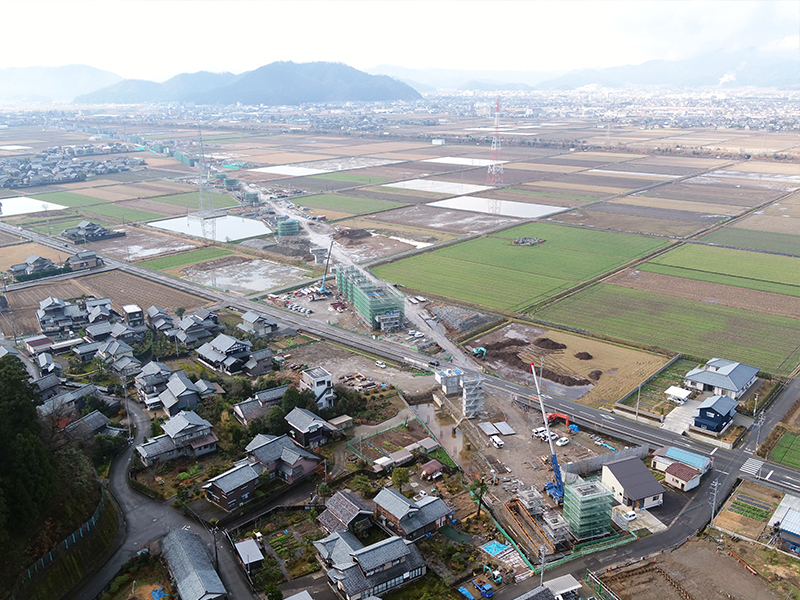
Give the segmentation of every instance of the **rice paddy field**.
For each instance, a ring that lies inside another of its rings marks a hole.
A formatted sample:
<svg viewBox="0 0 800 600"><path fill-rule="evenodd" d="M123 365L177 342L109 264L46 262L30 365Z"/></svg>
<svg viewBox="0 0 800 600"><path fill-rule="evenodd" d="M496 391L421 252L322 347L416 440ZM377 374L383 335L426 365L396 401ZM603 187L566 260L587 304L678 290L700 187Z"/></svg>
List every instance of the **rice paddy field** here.
<svg viewBox="0 0 800 600"><path fill-rule="evenodd" d="M301 205L323 210L329 210L348 215L353 216L394 209L405 205L401 203L376 199L343 195L339 194L320 194L320 195L304 197L297 200Z"/></svg>
<svg viewBox="0 0 800 600"><path fill-rule="evenodd" d="M138 263L143 267L159 271L164 271L178 267L183 267L206 261L223 257L232 254L229 250L219 247L208 247L145 261Z"/></svg>
<svg viewBox="0 0 800 600"><path fill-rule="evenodd" d="M726 227L715 231L702 237L702 241L710 243L740 248L758 250L782 254L790 254L800 257L800 234L796 235L752 230L735 227Z"/></svg>
<svg viewBox="0 0 800 600"><path fill-rule="evenodd" d="M769 456L770 460L790 467L796 469L800 469L800 436L789 433L785 433L778 441L773 448Z"/></svg>
<svg viewBox="0 0 800 600"><path fill-rule="evenodd" d="M579 229L540 223L534 223L509 229L497 235L475 239L430 252L376 267L374 271L377 276L412 289L488 307L512 311L520 311L551 296L665 246L667 242L660 239ZM536 237L546 241L534 246L513 245L512 241L519 237Z"/></svg>

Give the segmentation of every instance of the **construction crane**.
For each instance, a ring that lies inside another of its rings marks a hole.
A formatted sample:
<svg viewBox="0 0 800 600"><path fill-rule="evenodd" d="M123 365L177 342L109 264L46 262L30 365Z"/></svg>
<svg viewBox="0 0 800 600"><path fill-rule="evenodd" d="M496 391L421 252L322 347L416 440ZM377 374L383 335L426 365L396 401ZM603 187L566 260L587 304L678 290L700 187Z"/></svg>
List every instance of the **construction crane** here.
<svg viewBox="0 0 800 600"><path fill-rule="evenodd" d="M335 240L331 240L327 258L325 270L320 288L320 293L323 295L328 295L328 291L325 286L325 283L328 271L332 253L332 249L334 241Z"/></svg>
<svg viewBox="0 0 800 600"><path fill-rule="evenodd" d="M553 499L559 505L563 504L564 494L564 487L560 467L558 463L554 445L550 433L549 422L544 405L534 364L530 363L542 415L545 429L551 453L551 460L554 477L554 481L545 483L544 489Z"/></svg>

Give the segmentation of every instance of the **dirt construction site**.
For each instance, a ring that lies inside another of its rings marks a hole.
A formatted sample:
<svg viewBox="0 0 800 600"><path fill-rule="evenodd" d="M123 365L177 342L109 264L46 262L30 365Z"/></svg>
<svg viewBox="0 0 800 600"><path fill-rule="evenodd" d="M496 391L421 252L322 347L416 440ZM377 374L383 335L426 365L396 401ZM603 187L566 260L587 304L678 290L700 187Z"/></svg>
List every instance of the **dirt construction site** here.
<svg viewBox="0 0 800 600"><path fill-rule="evenodd" d="M719 546L712 540L694 538L677 550L661 554L651 559L621 569L609 571L599 577L603 584L621 600L769 600L783 598L784 594L779 595L770 588L768 579L760 575L755 575L748 569L748 565L736 551L738 547L732 549Z"/></svg>
<svg viewBox="0 0 800 600"><path fill-rule="evenodd" d="M667 362L667 357L606 343L598 340L519 323L510 323L501 328L471 341L469 347L486 349L484 363L488 369L497 373L501 378L533 387L534 383L530 370L532 362L542 373L542 391L593 406L600 406L614 403Z"/></svg>

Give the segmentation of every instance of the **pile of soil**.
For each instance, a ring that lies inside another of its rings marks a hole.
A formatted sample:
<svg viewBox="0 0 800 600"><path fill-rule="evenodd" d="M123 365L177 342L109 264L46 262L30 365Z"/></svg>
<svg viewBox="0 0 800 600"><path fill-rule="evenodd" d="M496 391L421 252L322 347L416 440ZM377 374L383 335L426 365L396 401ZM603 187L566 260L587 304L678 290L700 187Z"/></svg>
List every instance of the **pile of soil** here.
<svg viewBox="0 0 800 600"><path fill-rule="evenodd" d="M594 370L588 374L589 379L593 381L598 381L602 375L602 371L600 370Z"/></svg>
<svg viewBox="0 0 800 600"><path fill-rule="evenodd" d="M562 385L571 387L576 386L583 386L592 384L589 380L575 376L569 375L565 375L553 372L546 368L544 368L541 375L546 379Z"/></svg>
<svg viewBox="0 0 800 600"><path fill-rule="evenodd" d="M563 350L568 347L564 344L558 343L546 337L542 338L539 338L533 341L533 345L543 349L550 350Z"/></svg>
<svg viewBox="0 0 800 600"><path fill-rule="evenodd" d="M343 242L349 239L353 239L366 238L373 236L369 231L365 229L355 228L350 229L346 230L346 235L344 231L339 233L336 237Z"/></svg>
<svg viewBox="0 0 800 600"><path fill-rule="evenodd" d="M194 264L190 268L196 271L205 271L230 266L250 262L254 259L241 256L227 256L220 258Z"/></svg>
<svg viewBox="0 0 800 600"><path fill-rule="evenodd" d="M526 372L530 373L530 365L521 359L518 354L526 348L526 345L520 344L515 340L504 340L499 342L483 345L487 352L486 359L495 360L501 360L513 368L519 368ZM555 372L545 367L541 373L541 377L558 384L571 387L590 385L592 382L587 379L571 375L567 375ZM566 346L545 338L541 338L536 342L545 340L550 344L565 348ZM539 373L539 368L537 365L537 373Z"/></svg>
<svg viewBox="0 0 800 600"><path fill-rule="evenodd" d="M583 360L589 360L593 359L593 357L590 353L586 352L580 352L574 355L576 359Z"/></svg>

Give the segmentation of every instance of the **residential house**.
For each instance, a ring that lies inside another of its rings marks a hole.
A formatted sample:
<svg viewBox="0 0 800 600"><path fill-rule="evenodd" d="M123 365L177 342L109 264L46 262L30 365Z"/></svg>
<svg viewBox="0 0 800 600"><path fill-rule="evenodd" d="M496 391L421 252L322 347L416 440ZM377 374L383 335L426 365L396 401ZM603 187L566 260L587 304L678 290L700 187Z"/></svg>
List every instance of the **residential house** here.
<svg viewBox="0 0 800 600"><path fill-rule="evenodd" d="M266 414L272 406L279 405L289 385L284 385L256 392L253 397L238 403L233 406L234 415L239 422L246 426L254 419L260 418Z"/></svg>
<svg viewBox="0 0 800 600"><path fill-rule="evenodd" d="M182 369L171 373L168 378L165 389L159 393L158 400L167 416L174 416L183 410L194 410L201 399L198 389Z"/></svg>
<svg viewBox="0 0 800 600"><path fill-rule="evenodd" d="M86 326L85 329L86 337L93 342L102 342L107 340L111 337L111 333L114 326L108 321L100 321Z"/></svg>
<svg viewBox="0 0 800 600"><path fill-rule="evenodd" d="M132 328L141 328L145 326L144 317L144 312L137 304L130 304L122 306L122 317L127 325Z"/></svg>
<svg viewBox="0 0 800 600"><path fill-rule="evenodd" d="M75 255L69 257L66 262L73 271L93 268L104 264L102 259L98 256L95 251L89 250L79 252Z"/></svg>
<svg viewBox="0 0 800 600"><path fill-rule="evenodd" d="M52 373L60 377L62 371L62 367L59 363L55 361L53 355L48 352L42 352L36 356L37 365L42 376Z"/></svg>
<svg viewBox="0 0 800 600"><path fill-rule="evenodd" d="M300 387L311 391L314 395L318 408L323 409L332 407L336 394L334 389L332 376L328 371L321 367L314 367L301 372Z"/></svg>
<svg viewBox="0 0 800 600"><path fill-rule="evenodd" d="M149 327L158 332L165 332L175 328L173 317L167 313L165 309L155 306L150 306L146 312L146 317Z"/></svg>
<svg viewBox="0 0 800 600"><path fill-rule="evenodd" d="M67 303L59 298L49 297L39 302L39 308L36 313L41 332L46 335L57 335L65 333L66 331L81 327L88 322L88 314L86 310L80 306L76 304Z"/></svg>
<svg viewBox="0 0 800 600"><path fill-rule="evenodd" d="M640 459L634 457L619 460L603 465L602 472L602 484L610 490L617 501L626 506L645 509L661 505L663 501L664 488Z"/></svg>
<svg viewBox="0 0 800 600"><path fill-rule="evenodd" d="M270 478L279 478L290 484L297 482L314 473L321 459L313 454L296 445L287 435L277 437L260 434L245 448L252 462L257 462L270 473Z"/></svg>
<svg viewBox="0 0 800 600"><path fill-rule="evenodd" d="M252 311L248 311L241 316L242 323L237 324L237 329L255 337L264 337L274 332L278 327L277 323L271 320L265 315Z"/></svg>
<svg viewBox="0 0 800 600"><path fill-rule="evenodd" d="M429 533L437 530L444 525L453 517L455 510L447 505L442 499L434 496L425 496L417 501L412 501L393 488L384 488L375 496L376 512L376 517L379 524L389 531L410 540L415 540Z"/></svg>
<svg viewBox="0 0 800 600"><path fill-rule="evenodd" d="M205 309L200 309L192 313L184 316L176 325L173 330L164 331L170 337L176 337L180 343L188 347L193 347L206 341L213 337L218 332L224 330L224 325L219 325L217 317L215 314Z"/></svg>
<svg viewBox="0 0 800 600"><path fill-rule="evenodd" d="M677 489L684 491L688 491L699 486L702 474L699 470L691 466L679 462L675 462L667 466L664 471L665 477L663 482Z"/></svg>
<svg viewBox="0 0 800 600"><path fill-rule="evenodd" d="M788 508L778 522L774 523L774 526L779 528L780 532L779 535L787 550L797 553L800 548L800 511L794 508Z"/></svg>
<svg viewBox="0 0 800 600"><path fill-rule="evenodd" d="M163 363L155 361L150 361L142 367L141 371L136 376L134 382L136 388L139 401L147 405L148 408L155 408L161 407L161 401L157 396L166 389L169 378L173 371L168 366ZM155 407L151 406L151 403L158 403Z"/></svg>
<svg viewBox="0 0 800 600"><path fill-rule="evenodd" d="M381 595L412 581L426 573L426 564L414 544L399 537L395 536L365 547L355 536L345 531L337 531L325 538L314 543L331 584L345 600L364 600L371 596Z"/></svg>
<svg viewBox="0 0 800 600"><path fill-rule="evenodd" d="M86 220L79 222L76 227L66 229L61 231L61 236L65 237L76 243L81 243L101 240L103 239L125 235L125 232L112 232L101 226Z"/></svg>
<svg viewBox="0 0 800 600"><path fill-rule="evenodd" d="M98 349L106 342L92 342L73 347L72 350L76 357L82 362L89 362L96 356Z"/></svg>
<svg viewBox="0 0 800 600"><path fill-rule="evenodd" d="M442 474L444 467L438 460L433 459L423 464L420 470L420 477L424 479L431 480L438 477Z"/></svg>
<svg viewBox="0 0 800 600"><path fill-rule="evenodd" d="M84 304L88 316L87 318L88 322L92 324L111 321L112 316L116 313L112 313L110 298L104 297L106 298L94 298L86 300Z"/></svg>
<svg viewBox="0 0 800 600"><path fill-rule="evenodd" d="M713 464L711 458L674 447L662 447L655 452L652 459L651 467L658 471L665 472L664 482L683 491L688 491L698 486L702 475L709 471Z"/></svg>
<svg viewBox="0 0 800 600"><path fill-rule="evenodd" d="M33 336L25 340L25 346L26 350L31 357L35 356L42 352L45 352L51 349L54 343L52 339L46 335L39 335L37 336Z"/></svg>
<svg viewBox="0 0 800 600"><path fill-rule="evenodd" d="M336 492L326 503L326 508L318 518L321 525L330 533L337 531L348 531L352 533L363 530L369 527L372 510L360 499L352 493L346 490Z"/></svg>
<svg viewBox="0 0 800 600"><path fill-rule="evenodd" d="M122 322L118 322L113 325L109 336L116 340L123 341L129 344L133 344L141 341L142 335L137 330Z"/></svg>
<svg viewBox="0 0 800 600"><path fill-rule="evenodd" d="M703 391L711 392L715 395L726 395L733 399L740 398L757 380L758 368L729 360L717 358L712 358L702 367L693 369L687 373L684 379L687 387Z"/></svg>
<svg viewBox="0 0 800 600"><path fill-rule="evenodd" d="M708 398L699 405L695 413L694 420L694 426L698 428L720 433L733 419L736 413L736 408L738 404L734 399L726 395L716 395Z"/></svg>
<svg viewBox="0 0 800 600"><path fill-rule="evenodd" d="M256 469L250 461L246 459L237 462L233 468L219 475L208 480L203 486L208 500L227 510L231 510L243 504L252 498L258 483L259 475L261 471Z"/></svg>
<svg viewBox="0 0 800 600"><path fill-rule="evenodd" d="M65 429L65 433L72 439L86 440L100 434L117 434L120 430L114 429L109 429L110 420L98 410L96 410L71 423Z"/></svg>
<svg viewBox="0 0 800 600"><path fill-rule="evenodd" d="M141 369L141 363L133 354L133 348L123 341L119 341L112 339L107 340L107 341L100 343L95 356L102 360L111 367L114 372L120 376L125 377L135 376Z"/></svg>
<svg viewBox="0 0 800 600"><path fill-rule="evenodd" d="M93 395L97 392L96 386L92 384L85 384L76 389L65 392L51 398L42 404L37 406L37 410L42 417L46 417L52 415L74 415L83 405L86 397Z"/></svg>
<svg viewBox="0 0 800 600"><path fill-rule="evenodd" d="M8 268L8 273L14 276L23 275L31 275L58 268L55 264L49 259L33 254L26 259L23 263L13 265Z"/></svg>
<svg viewBox="0 0 800 600"><path fill-rule="evenodd" d="M272 370L273 363L272 359L273 355L272 351L268 348L263 349L252 352L242 368L245 373L252 378L256 378L268 373Z"/></svg>
<svg viewBox="0 0 800 600"><path fill-rule="evenodd" d="M161 544L162 553L170 574L175 583L180 600L228 600L228 593L214 567L210 553L199 535L187 529L173 529L163 540Z"/></svg>
<svg viewBox="0 0 800 600"><path fill-rule="evenodd" d="M0 346L0 359L6 356L11 356L16 357L19 361L19 353L16 349L3 346Z"/></svg>
<svg viewBox="0 0 800 600"><path fill-rule="evenodd" d="M201 362L214 369L231 374L241 371L249 356L252 343L246 340L239 340L225 334L219 334L215 339L200 346L196 351Z"/></svg>
<svg viewBox="0 0 800 600"><path fill-rule="evenodd" d="M179 413L162 424L163 434L152 438L148 441L135 447L140 459L145 466L151 466L158 462L175 459L181 456L191 456L198 457L215 451L218 439L214 432L210 423L193 412L189 411Z"/></svg>
<svg viewBox="0 0 800 600"><path fill-rule="evenodd" d="M296 407L284 417L290 428L289 435L300 445L307 448L316 448L327 443L328 439L335 433L336 429L323 419L311 412L302 408Z"/></svg>
<svg viewBox="0 0 800 600"><path fill-rule="evenodd" d="M59 378L55 373L51 373L43 376L43 377L31 381L32 386L35 388L37 395L43 402L59 394L59 388L60 382Z"/></svg>

